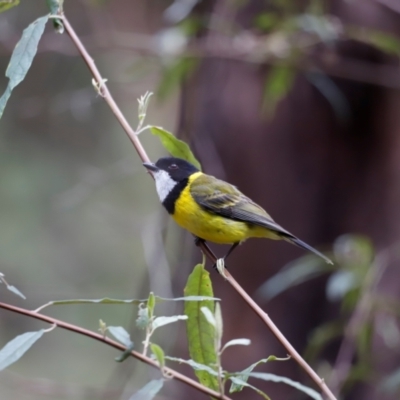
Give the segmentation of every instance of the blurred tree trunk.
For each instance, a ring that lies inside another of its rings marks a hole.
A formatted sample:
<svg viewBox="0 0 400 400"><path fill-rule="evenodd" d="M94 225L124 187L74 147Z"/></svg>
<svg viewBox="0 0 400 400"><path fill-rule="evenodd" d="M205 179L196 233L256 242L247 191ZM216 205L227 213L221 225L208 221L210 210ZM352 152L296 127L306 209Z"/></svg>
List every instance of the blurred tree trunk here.
<svg viewBox="0 0 400 400"><path fill-rule="evenodd" d="M342 116L314 85L315 75L299 72L288 95L270 120L261 109L268 68L237 61L213 58L204 60L183 89L180 133L191 141L207 172L232 183L264 207L278 223L311 245L328 247L337 236L346 233L361 233L370 236L378 250L384 249L398 240L399 234L399 135L399 94L393 90L370 84L321 75L317 78L334 84L342 96ZM336 306L326 302L324 279L316 279L288 291L264 307L293 345L301 351L306 344L309 331L337 314ZM236 349L226 355L226 361L232 370L240 369L267 355L286 356L285 351L227 284L214 273L216 295L222 298L226 340L235 337L249 337L254 341L250 349ZM258 240L250 240L239 248L229 260L229 270L250 294L287 262L304 253L286 243ZM380 27L385 25L388 9L377 2L333 2L332 9L344 20L355 18L369 26ZM371 63L377 68L390 62L389 58L373 48L353 41L335 43L335 53L350 60ZM376 336L373 351L379 373L388 374L399 362L399 354L383 352L381 340ZM399 272L392 264L386 271L381 283L381 290L398 297ZM394 399L399 397L384 396L361 384L348 399ZM259 9L259 2L251 2L237 13L235 22L250 21ZM294 393L279 385L269 385L267 391L271 398L284 399ZM287 365L276 363L262 369L287 374ZM292 361L292 379L303 379L304 375ZM215 12L229 14L221 3L216 4ZM251 399L253 395L248 392L240 398ZM331 362L335 359L337 348L331 353ZM218 254L223 254L222 248L216 248ZM390 15L390 24L395 16Z"/></svg>

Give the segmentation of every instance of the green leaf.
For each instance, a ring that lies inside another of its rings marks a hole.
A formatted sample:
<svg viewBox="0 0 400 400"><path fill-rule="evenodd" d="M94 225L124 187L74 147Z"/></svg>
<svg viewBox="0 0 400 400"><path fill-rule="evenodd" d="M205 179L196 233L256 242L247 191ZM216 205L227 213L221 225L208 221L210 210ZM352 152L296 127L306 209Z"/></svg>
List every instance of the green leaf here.
<svg viewBox="0 0 400 400"><path fill-rule="evenodd" d="M115 358L115 361L119 362L123 362L126 359L131 356L131 352L132 352L134 348L134 344L132 341L131 343L119 356Z"/></svg>
<svg viewBox="0 0 400 400"><path fill-rule="evenodd" d="M149 318L149 314L148 309L142 302L140 305L139 303L138 313L138 317L136 320L136 326L141 329L146 329L152 320L152 318Z"/></svg>
<svg viewBox="0 0 400 400"><path fill-rule="evenodd" d="M393 394L400 389L400 367L383 379L382 383L379 386L380 391Z"/></svg>
<svg viewBox="0 0 400 400"><path fill-rule="evenodd" d="M20 1L18 0L0 0L0 13L5 11L13 7L18 5Z"/></svg>
<svg viewBox="0 0 400 400"><path fill-rule="evenodd" d="M56 15L62 13L63 9L63 4L64 0L46 0L47 5L52 15ZM55 19L52 19L53 25L56 31L60 34L64 32L64 26L62 20L57 18L53 18Z"/></svg>
<svg viewBox="0 0 400 400"><path fill-rule="evenodd" d="M338 321L332 321L322 325L318 327L312 332L311 336L308 341L308 345L305 352L304 357L308 360L315 360L318 355L327 344L333 340L339 337L343 334L344 328L343 323Z"/></svg>
<svg viewBox="0 0 400 400"><path fill-rule="evenodd" d="M168 360L177 362L182 364L186 364L192 367L195 371L199 371L206 372L212 376L217 377L218 377L218 372L214 369L207 365L202 364L194 361L192 360L187 360L179 358L169 356L165 356L165 359L169 359Z"/></svg>
<svg viewBox="0 0 400 400"><path fill-rule="evenodd" d="M201 171L201 166L200 164L193 154L188 144L178 139L171 133L167 131L160 127L154 126L150 126L150 130L154 135L158 136L161 142L164 147L172 156L183 159L191 163L197 168Z"/></svg>
<svg viewBox="0 0 400 400"><path fill-rule="evenodd" d="M109 326L107 329L117 340L127 347L132 345L132 341L129 334L123 327L119 326Z"/></svg>
<svg viewBox="0 0 400 400"><path fill-rule="evenodd" d="M155 318L152 324L153 330L154 330L162 326L176 322L180 320L187 320L188 317L185 315L178 315L174 316L163 316Z"/></svg>
<svg viewBox="0 0 400 400"><path fill-rule="evenodd" d="M237 338L239 339L234 339L229 341L223 346L222 351L231 346L236 346L238 345L247 346L251 344L251 340L246 338Z"/></svg>
<svg viewBox="0 0 400 400"><path fill-rule="evenodd" d="M220 303L217 303L215 307L215 323L216 321L215 330L215 350L220 353L222 343L223 329L223 323L222 314L221 310Z"/></svg>
<svg viewBox="0 0 400 400"><path fill-rule="evenodd" d="M258 365L273 361L286 361L290 359L290 357L283 358L279 358L273 355L270 356L264 359L262 359L252 364L244 370L240 372L232 374L230 374L231 376L230 377L232 384L230 388L230 393L242 391L244 385L242 384L239 385L237 380L233 381L231 378L234 377L239 379L243 382L247 382L249 375Z"/></svg>
<svg viewBox="0 0 400 400"><path fill-rule="evenodd" d="M45 330L43 329L38 331L25 333L16 337L6 344L0 351L0 371L6 368L10 365L19 360L32 345L40 338L41 338Z"/></svg>
<svg viewBox="0 0 400 400"><path fill-rule="evenodd" d="M335 269L335 267L329 264L324 263L317 257L313 255L306 255L288 264L276 274L269 279L258 288L255 296L264 300L270 300L291 287L299 284L331 271Z"/></svg>
<svg viewBox="0 0 400 400"><path fill-rule="evenodd" d="M101 299L72 299L52 301L45 304L36 309L35 312L39 312L45 308L54 305L59 305L82 304L138 304L147 303L148 299L119 299L103 298ZM209 300L220 301L220 299L215 297L203 296L189 296L173 298L164 298L155 296L156 303L161 303L167 301L200 301Z"/></svg>
<svg viewBox="0 0 400 400"><path fill-rule="evenodd" d="M218 358L215 349L215 328L209 323L201 310L202 307L207 307L214 314L214 302L209 300L197 302L186 302L184 307L185 313L188 317L187 324L187 332L190 357L196 363L207 366L213 370L216 368ZM204 269L203 265L199 264L194 269L188 279L184 292L185 296L206 296L213 297L213 291L209 273ZM217 377L208 371L195 370L196 375L199 379L200 383L207 387L217 391L219 390L219 386Z"/></svg>
<svg viewBox="0 0 400 400"><path fill-rule="evenodd" d="M241 389L244 387L248 387L254 390L255 391L267 400L270 400L270 397L268 396L262 391L254 386L239 378L234 376L232 376L228 379L230 379L232 383L231 389L234 385L238 387L241 387ZM230 389L230 393L232 393L232 389L231 391Z"/></svg>
<svg viewBox="0 0 400 400"><path fill-rule="evenodd" d="M156 300L153 292L150 292L149 297L147 302L148 316L149 318L153 318L152 317L154 313L154 309L156 302Z"/></svg>
<svg viewBox="0 0 400 400"><path fill-rule="evenodd" d="M197 65L197 60L193 58L182 57L172 64L168 65L164 70L161 81L159 84L157 91L157 97L162 100L163 100L176 88L183 82L190 73L192 73Z"/></svg>
<svg viewBox="0 0 400 400"><path fill-rule="evenodd" d="M7 289L20 297L24 299L26 299L25 295L18 290L15 286L11 285L7 285Z"/></svg>
<svg viewBox="0 0 400 400"><path fill-rule="evenodd" d="M150 347L152 352L156 358L159 364L160 368L163 368L165 364L165 355L163 350L159 345L155 344L150 344Z"/></svg>
<svg viewBox="0 0 400 400"><path fill-rule="evenodd" d="M212 313L208 307L201 307L201 311L204 315L209 324L211 324L215 329L216 325L216 322L214 314Z"/></svg>
<svg viewBox="0 0 400 400"><path fill-rule="evenodd" d="M268 75L265 86L264 93L263 107L269 114L273 114L277 105L285 96L291 88L294 80L295 74L295 70L291 66L286 64L276 65L271 68Z"/></svg>
<svg viewBox="0 0 400 400"><path fill-rule="evenodd" d="M15 47L5 74L9 79L8 85L4 93L0 99L0 119L4 111L4 109L13 89L24 79L32 63L37 51L37 45L43 33L48 17L46 16L39 18L28 26L24 31L20 40Z"/></svg>
<svg viewBox="0 0 400 400"><path fill-rule="evenodd" d="M164 381L163 379L159 379L157 380L153 380L149 382L137 392L132 396L128 399L131 400L152 400L157 394L161 389L163 387Z"/></svg>
<svg viewBox="0 0 400 400"><path fill-rule="evenodd" d="M252 377L264 380L265 381L270 381L279 383L283 383L295 388L300 391L306 394L315 400L323 400L322 396L317 392L315 390L300 383L292 380L286 377L268 373L256 372L249 373L249 377Z"/></svg>

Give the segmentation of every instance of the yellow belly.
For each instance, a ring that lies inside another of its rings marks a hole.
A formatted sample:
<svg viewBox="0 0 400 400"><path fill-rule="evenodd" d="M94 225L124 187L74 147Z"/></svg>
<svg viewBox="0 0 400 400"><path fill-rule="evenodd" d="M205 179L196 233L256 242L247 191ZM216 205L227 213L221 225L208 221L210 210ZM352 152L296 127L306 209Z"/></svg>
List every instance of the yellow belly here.
<svg viewBox="0 0 400 400"><path fill-rule="evenodd" d="M198 237L205 240L221 244L229 244L243 241L251 237L277 238L270 231L263 227L247 224L243 222L232 220L212 214L200 208L191 197L188 184L175 204L175 211L172 216L176 223Z"/></svg>

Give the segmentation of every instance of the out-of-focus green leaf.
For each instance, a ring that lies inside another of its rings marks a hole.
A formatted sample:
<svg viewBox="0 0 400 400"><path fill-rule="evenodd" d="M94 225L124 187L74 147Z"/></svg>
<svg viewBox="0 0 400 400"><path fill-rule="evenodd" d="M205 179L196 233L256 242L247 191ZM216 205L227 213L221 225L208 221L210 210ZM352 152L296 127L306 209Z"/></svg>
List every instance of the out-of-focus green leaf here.
<svg viewBox="0 0 400 400"><path fill-rule="evenodd" d="M354 271L346 270L339 270L332 274L329 278L327 282L326 291L327 298L332 302L340 300L351 290L355 288L360 285L360 281Z"/></svg>
<svg viewBox="0 0 400 400"><path fill-rule="evenodd" d="M46 2L51 14L54 15L58 14L58 13L62 12L64 0L46 0ZM64 31L64 26L61 19L55 18L52 19L52 20L54 28L55 28L56 32L62 34Z"/></svg>
<svg viewBox="0 0 400 400"><path fill-rule="evenodd" d="M271 400L269 396L268 396L262 391L254 386L249 384L248 382L241 379L235 376L231 376L229 379L231 380L232 384L230 389L230 393L234 392L239 390L232 390L233 386L239 388L239 386L241 391L244 387L249 387L255 391L261 396L267 400Z"/></svg>
<svg viewBox="0 0 400 400"><path fill-rule="evenodd" d="M356 343L358 356L360 360L362 360L366 362L369 361L371 356L372 340L374 329L372 321L368 320L362 325L358 331Z"/></svg>
<svg viewBox="0 0 400 400"><path fill-rule="evenodd" d="M193 154L188 144L183 141L178 139L171 133L160 127L150 126L150 131L159 138L161 142L164 147L172 156L186 160L192 164L201 171L201 166L200 164Z"/></svg>
<svg viewBox="0 0 400 400"><path fill-rule="evenodd" d="M163 387L164 381L163 379L159 379L157 380L153 380L149 382L137 392L132 396L128 399L131 400L151 400L155 398L155 397L161 389Z"/></svg>
<svg viewBox="0 0 400 400"><path fill-rule="evenodd" d="M269 12L265 12L265 13L258 14L255 20L255 26L259 29L263 30L264 31L268 31L272 29L279 23L280 19L276 13Z"/></svg>
<svg viewBox="0 0 400 400"><path fill-rule="evenodd" d="M20 1L18 0L0 0L0 13L5 11L13 7L18 5Z"/></svg>
<svg viewBox="0 0 400 400"><path fill-rule="evenodd" d="M155 344L150 344L150 347L152 352L156 358L159 364L160 368L163 368L165 364L165 355L163 350L159 345Z"/></svg>
<svg viewBox="0 0 400 400"><path fill-rule="evenodd" d="M4 274L0 272L0 283L4 283L9 291L13 292L15 294L24 299L26 299L26 298L15 286L11 285L5 280L4 275Z"/></svg>
<svg viewBox="0 0 400 400"><path fill-rule="evenodd" d="M24 79L32 63L37 51L37 46L43 32L49 16L45 16L39 18L32 23L24 30L21 38L15 47L5 74L9 79L8 85L4 93L0 98L0 119L4 111L4 109L13 89Z"/></svg>
<svg viewBox="0 0 400 400"><path fill-rule="evenodd" d="M154 293L151 292L149 295L149 297L147 303L148 315L150 319L153 316L154 312L154 308L156 303L156 299L155 298Z"/></svg>
<svg viewBox="0 0 400 400"><path fill-rule="evenodd" d="M107 329L117 340L127 347L132 345L132 341L129 334L123 327L119 326L109 326Z"/></svg>
<svg viewBox="0 0 400 400"><path fill-rule="evenodd" d="M315 390L300 383L292 380L286 377L268 373L256 372L252 372L248 376L268 381L270 381L279 383L283 383L295 388L300 391L306 394L315 400L323 400L322 396L317 392Z"/></svg>
<svg viewBox="0 0 400 400"><path fill-rule="evenodd" d="M292 66L285 64L272 66L270 70L267 78L264 91L263 108L271 114L273 114L278 103L284 98L291 88L294 80L295 75L295 71Z"/></svg>
<svg viewBox="0 0 400 400"><path fill-rule="evenodd" d="M10 365L17 361L24 355L26 351L30 349L33 344L39 339L40 339L45 331L44 329L38 331L25 333L16 337L7 343L0 351L0 371L6 368Z"/></svg>
<svg viewBox="0 0 400 400"><path fill-rule="evenodd" d="M335 257L339 262L349 268L359 270L362 265L368 270L370 264L373 260L375 252L371 241L368 237L360 235L346 234L335 239L334 246L333 245Z"/></svg>
<svg viewBox="0 0 400 400"><path fill-rule="evenodd" d="M314 360L326 345L333 340L339 337L343 334L344 328L343 323L338 321L333 321L324 324L316 328L312 333L308 341L308 345L305 352L304 357L308 360Z"/></svg>
<svg viewBox="0 0 400 400"><path fill-rule="evenodd" d="M209 300L198 302L185 302L184 313L188 316L187 325L187 333L190 357L195 362L207 366L214 370L218 360L215 348L215 328L209 323L201 310L202 307L208 307L212 314L214 313L214 302ZM213 297L213 291L209 273L205 270L203 265L199 264L194 269L188 279L184 292L185 296L206 296ZM208 371L194 370L201 384L214 390L219 390L218 379Z"/></svg>
<svg viewBox="0 0 400 400"><path fill-rule="evenodd" d="M335 269L335 267L329 264L323 263L320 259L313 255L306 255L288 264L282 269L259 287L256 292L256 297L266 300L270 300L274 297L291 287L331 271Z"/></svg>
<svg viewBox="0 0 400 400"><path fill-rule="evenodd" d="M377 31L372 29L355 27L352 27L346 30L349 37L369 44L374 46L386 53L398 56L400 55L400 39L397 37L381 31Z"/></svg>
<svg viewBox="0 0 400 400"><path fill-rule="evenodd" d="M128 346L127 346L126 350L122 352L119 356L115 358L115 361L119 362L123 362L124 361L129 357L131 356L131 352L132 352L134 348L134 344L132 341L131 344Z"/></svg>
<svg viewBox="0 0 400 400"><path fill-rule="evenodd" d="M23 293L20 292L15 286L11 285L7 285L7 289L20 297L24 299L26 299L26 298Z"/></svg>
<svg viewBox="0 0 400 400"><path fill-rule="evenodd" d="M142 303L140 303L138 309L138 316L136 320L136 326L141 329L143 329L147 328L152 320L152 318L148 316L150 314L147 307Z"/></svg>
<svg viewBox="0 0 400 400"><path fill-rule="evenodd" d="M188 317L185 315L177 315L173 316L163 316L155 318L152 324L153 330L154 330L162 326L176 322L180 320L187 320Z"/></svg>
<svg viewBox="0 0 400 400"><path fill-rule="evenodd" d="M262 359L254 363L242 371L234 374L231 374L231 377L235 377L241 381L241 384L237 383L240 382L237 380L235 381L230 378L232 380L232 384L230 388L230 393L237 392L241 391L243 388L243 382L247 382L248 379L250 374L258 365L273 361L286 361L290 359L290 357L283 358L279 358L275 356L272 355L267 358L263 359Z"/></svg>
<svg viewBox="0 0 400 400"><path fill-rule="evenodd" d="M380 391L388 393L394 393L400 390L400 367L393 372L383 379L383 380L379 387Z"/></svg>
<svg viewBox="0 0 400 400"><path fill-rule="evenodd" d="M166 67L163 73L162 78L157 90L157 95L159 99L163 100L176 88L181 84L190 73L192 73L197 65L197 60L194 58L183 57L178 59L175 63Z"/></svg>

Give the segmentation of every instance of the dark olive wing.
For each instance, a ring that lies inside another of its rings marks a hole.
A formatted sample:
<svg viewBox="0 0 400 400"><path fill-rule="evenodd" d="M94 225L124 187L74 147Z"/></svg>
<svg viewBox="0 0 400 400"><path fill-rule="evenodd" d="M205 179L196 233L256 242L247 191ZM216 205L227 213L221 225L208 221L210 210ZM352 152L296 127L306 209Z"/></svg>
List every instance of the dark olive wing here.
<svg viewBox="0 0 400 400"><path fill-rule="evenodd" d="M191 184L191 195L199 205L209 212L234 220L240 221L264 227L276 233L282 238L302 248L310 251L321 257L329 264L333 264L332 261L320 252L287 231L279 225L275 223L265 210L243 194L235 187L225 182L211 176L202 174Z"/></svg>
<svg viewBox="0 0 400 400"><path fill-rule="evenodd" d="M261 226L286 236L292 237L292 235L273 221L266 211L243 194L235 187L225 182L213 177L206 175L202 175L191 185L191 194L197 203L206 210L213 213L230 219Z"/></svg>

